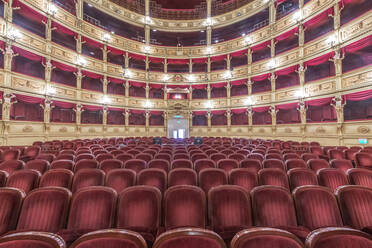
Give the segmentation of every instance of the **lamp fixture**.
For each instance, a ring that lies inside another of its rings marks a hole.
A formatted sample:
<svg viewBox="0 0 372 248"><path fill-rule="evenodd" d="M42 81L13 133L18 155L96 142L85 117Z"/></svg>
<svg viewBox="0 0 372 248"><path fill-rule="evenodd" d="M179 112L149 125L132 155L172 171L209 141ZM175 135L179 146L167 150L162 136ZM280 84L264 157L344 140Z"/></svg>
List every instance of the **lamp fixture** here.
<svg viewBox="0 0 372 248"><path fill-rule="evenodd" d="M53 86L48 86L47 88L47 92L45 92L49 95L53 95L56 94L56 88L52 87Z"/></svg>
<svg viewBox="0 0 372 248"><path fill-rule="evenodd" d="M153 105L151 101L147 100L146 100L143 105L143 107L147 108L151 108Z"/></svg>
<svg viewBox="0 0 372 248"><path fill-rule="evenodd" d="M79 56L77 59L76 64L83 67L86 66L87 62L85 58L84 60L84 58Z"/></svg>
<svg viewBox="0 0 372 248"><path fill-rule="evenodd" d="M111 39L111 35L109 33L105 33L104 35L103 33L103 40L107 42L109 42Z"/></svg>
<svg viewBox="0 0 372 248"><path fill-rule="evenodd" d="M231 79L233 76L232 71L228 70L224 73L223 77L226 79Z"/></svg>
<svg viewBox="0 0 372 248"><path fill-rule="evenodd" d="M129 78L132 77L133 73L131 71L131 69L130 71L127 67L126 69L124 69L123 77L125 78Z"/></svg>
<svg viewBox="0 0 372 248"><path fill-rule="evenodd" d="M299 10L294 13L292 18L296 21L299 22L302 18L302 14L300 10Z"/></svg>
<svg viewBox="0 0 372 248"><path fill-rule="evenodd" d="M248 97L244 100L244 104L250 106L254 104L254 103L251 97Z"/></svg>
<svg viewBox="0 0 372 248"><path fill-rule="evenodd" d="M192 82L196 80L194 79L196 79L194 75L191 74L187 76L188 81Z"/></svg>
<svg viewBox="0 0 372 248"><path fill-rule="evenodd" d="M102 103L104 104L108 104L111 103L111 100L108 96L104 95L102 99Z"/></svg>
<svg viewBox="0 0 372 248"><path fill-rule="evenodd" d="M150 46L147 45L143 47L143 49L145 53L149 53L151 50Z"/></svg>
<svg viewBox="0 0 372 248"><path fill-rule="evenodd" d="M206 26L210 26L213 25L214 22L212 18L210 17L206 18L206 20L204 22L205 27Z"/></svg>
<svg viewBox="0 0 372 248"><path fill-rule="evenodd" d="M205 51L207 54L211 54L212 52L212 47L208 46L209 47L206 47Z"/></svg>
<svg viewBox="0 0 372 248"><path fill-rule="evenodd" d="M333 46L336 45L337 41L337 36L335 34L331 34L327 39L326 41L329 45Z"/></svg>
<svg viewBox="0 0 372 248"><path fill-rule="evenodd" d="M164 74L163 76L163 80L166 81L167 81L171 78L170 77L168 74Z"/></svg>
<svg viewBox="0 0 372 248"><path fill-rule="evenodd" d="M144 23L147 24L152 24L153 22L150 16L145 16L144 19Z"/></svg>
<svg viewBox="0 0 372 248"><path fill-rule="evenodd" d="M273 68L276 66L276 63L274 59L272 59L267 63L268 67Z"/></svg>
<svg viewBox="0 0 372 248"><path fill-rule="evenodd" d="M47 10L47 12L51 15L55 15L57 13L58 9L55 4L51 3L49 3Z"/></svg>
<svg viewBox="0 0 372 248"><path fill-rule="evenodd" d="M9 29L6 35L9 39L14 40L14 41L19 39L22 38L23 35L22 34L18 29L12 28L10 29Z"/></svg>
<svg viewBox="0 0 372 248"><path fill-rule="evenodd" d="M206 102L205 103L205 107L209 109L213 108L214 105L212 101L208 101Z"/></svg>
<svg viewBox="0 0 372 248"><path fill-rule="evenodd" d="M299 89L294 92L294 96L297 98L302 99L306 97L307 95L304 89L302 88Z"/></svg>

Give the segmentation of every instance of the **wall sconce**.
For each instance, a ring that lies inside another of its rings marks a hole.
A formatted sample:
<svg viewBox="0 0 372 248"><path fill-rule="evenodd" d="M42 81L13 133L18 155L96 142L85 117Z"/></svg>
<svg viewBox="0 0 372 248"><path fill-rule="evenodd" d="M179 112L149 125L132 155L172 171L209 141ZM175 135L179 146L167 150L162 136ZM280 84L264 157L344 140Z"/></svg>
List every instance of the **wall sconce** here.
<svg viewBox="0 0 372 248"><path fill-rule="evenodd" d="M166 74L163 75L163 80L166 81L168 81L170 78L170 76Z"/></svg>
<svg viewBox="0 0 372 248"><path fill-rule="evenodd" d="M102 99L102 103L104 104L108 104L111 103L111 100L108 96L104 95Z"/></svg>
<svg viewBox="0 0 372 248"><path fill-rule="evenodd" d="M144 52L146 53L150 53L151 49L150 46L147 45L143 47Z"/></svg>
<svg viewBox="0 0 372 248"><path fill-rule="evenodd" d="M213 108L214 105L212 101L208 101L206 102L205 103L205 107L209 109Z"/></svg>
<svg viewBox="0 0 372 248"><path fill-rule="evenodd" d="M77 59L76 64L83 67L86 66L87 62L84 58L79 56Z"/></svg>
<svg viewBox="0 0 372 248"><path fill-rule="evenodd" d="M49 3L47 11L50 15L55 15L57 13L58 9L55 4L51 3Z"/></svg>
<svg viewBox="0 0 372 248"><path fill-rule="evenodd" d="M268 64L268 67L273 68L276 66L276 63L274 59L272 59L268 62L267 66Z"/></svg>
<svg viewBox="0 0 372 248"><path fill-rule="evenodd" d="M22 38L23 35L22 34L18 29L12 28L8 30L6 36L10 39L15 41L21 38Z"/></svg>
<svg viewBox="0 0 372 248"><path fill-rule="evenodd" d="M148 100L144 102L143 107L148 108L152 108L153 105L151 101Z"/></svg>
<svg viewBox="0 0 372 248"><path fill-rule="evenodd" d="M111 39L111 35L107 33L103 34L103 40L107 42L109 42Z"/></svg>
<svg viewBox="0 0 372 248"><path fill-rule="evenodd" d="M207 54L211 54L212 52L212 47L208 46L209 47L206 47L205 51Z"/></svg>
<svg viewBox="0 0 372 248"><path fill-rule="evenodd" d="M254 103L251 97L247 97L244 101L244 104L248 106L250 106L254 104Z"/></svg>

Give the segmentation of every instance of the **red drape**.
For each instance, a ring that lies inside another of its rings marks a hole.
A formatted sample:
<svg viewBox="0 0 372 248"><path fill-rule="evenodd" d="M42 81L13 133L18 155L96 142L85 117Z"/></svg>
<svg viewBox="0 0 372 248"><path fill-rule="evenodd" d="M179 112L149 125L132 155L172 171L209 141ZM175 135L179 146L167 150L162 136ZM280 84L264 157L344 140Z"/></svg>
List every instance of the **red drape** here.
<svg viewBox="0 0 372 248"><path fill-rule="evenodd" d="M206 84L202 84L200 85L192 85L192 88L195 89L206 89L208 85Z"/></svg>
<svg viewBox="0 0 372 248"><path fill-rule="evenodd" d="M107 108L109 112L110 111L123 112L121 113L125 112L125 109L119 108L109 107Z"/></svg>
<svg viewBox="0 0 372 248"><path fill-rule="evenodd" d="M15 11L23 16L24 16L29 19L36 22L42 22L46 23L47 21L47 17L38 12L33 9L22 3L18 0L14 0L12 5L14 9L15 8L21 8Z"/></svg>
<svg viewBox="0 0 372 248"><path fill-rule="evenodd" d="M261 113L269 111L270 107L271 106L266 106L264 107L258 107L252 108L253 113L254 112Z"/></svg>
<svg viewBox="0 0 372 248"><path fill-rule="evenodd" d="M104 44L88 38L83 36L82 39L83 42L85 42L90 45L95 47L102 48L104 47Z"/></svg>
<svg viewBox="0 0 372 248"><path fill-rule="evenodd" d="M162 111L158 111L153 110L149 111L150 115L159 116L163 115L165 113Z"/></svg>
<svg viewBox="0 0 372 248"><path fill-rule="evenodd" d="M277 105L274 107L278 110L286 110L293 109L298 107L299 103L298 102L296 103L292 103Z"/></svg>
<svg viewBox="0 0 372 248"><path fill-rule="evenodd" d="M149 84L149 87L152 88L157 89L161 89L165 87L161 84Z"/></svg>
<svg viewBox="0 0 372 248"><path fill-rule="evenodd" d="M342 47L342 51L347 53L351 53L355 52L364 48L372 45L372 35L371 35L348 45L343 48Z"/></svg>
<svg viewBox="0 0 372 248"><path fill-rule="evenodd" d="M357 92L345 95L344 94L344 99L348 101L360 101L367 100L371 98L372 98L372 90L367 90L365 91Z"/></svg>
<svg viewBox="0 0 372 248"><path fill-rule="evenodd" d="M103 79L103 75L98 74L91 72L83 70L82 69L82 73L83 75L93 79Z"/></svg>
<svg viewBox="0 0 372 248"><path fill-rule="evenodd" d="M101 106L87 105L83 105L82 108L83 110L94 111L99 111L103 109L103 107Z"/></svg>
<svg viewBox="0 0 372 248"><path fill-rule="evenodd" d="M130 53L129 54L129 58L132 58L136 60L146 60L146 56L136 54Z"/></svg>
<svg viewBox="0 0 372 248"><path fill-rule="evenodd" d="M135 114L144 114L147 112L144 110L138 110L132 109L131 108L130 113Z"/></svg>
<svg viewBox="0 0 372 248"><path fill-rule="evenodd" d="M217 56L211 57L211 62L214 62L221 61L227 58L227 55L221 55Z"/></svg>
<svg viewBox="0 0 372 248"><path fill-rule="evenodd" d="M247 79L240 79L242 80L238 80L230 82L230 85L233 86L237 86L242 85L246 83L247 83Z"/></svg>
<svg viewBox="0 0 372 248"><path fill-rule="evenodd" d="M75 36L76 38L77 34L75 32L56 22L52 22L52 28L54 28L59 31L63 33L71 36Z"/></svg>
<svg viewBox="0 0 372 248"><path fill-rule="evenodd" d="M156 63L163 63L164 62L164 58L150 57L148 57L149 61L149 62Z"/></svg>
<svg viewBox="0 0 372 248"><path fill-rule="evenodd" d="M251 78L251 81L257 82L258 81L262 81L269 78L271 75L271 73L266 73L268 74L264 74L257 76Z"/></svg>
<svg viewBox="0 0 372 248"><path fill-rule="evenodd" d="M211 88L222 88L226 86L228 84L225 82L221 82L223 83L219 83L211 84Z"/></svg>
<svg viewBox="0 0 372 248"><path fill-rule="evenodd" d="M332 58L333 58L334 54L334 52L329 52L331 53L328 53L318 57L305 62L304 63L305 66L313 66L317 65L322 64L328 61Z"/></svg>
<svg viewBox="0 0 372 248"><path fill-rule="evenodd" d="M288 38L296 33L298 33L298 27L297 27L293 29L281 34L282 35L280 35L276 37L275 36L275 41L280 41L284 40Z"/></svg>
<svg viewBox="0 0 372 248"><path fill-rule="evenodd" d="M147 85L145 83L139 82L131 81L129 82L130 86L139 87L144 87Z"/></svg>
<svg viewBox="0 0 372 248"><path fill-rule="evenodd" d="M114 54L115 55L126 55L126 52L119 49L118 49L111 47L107 47L107 51L110 53Z"/></svg>
<svg viewBox="0 0 372 248"><path fill-rule="evenodd" d="M230 57L239 57L247 54L247 49L243 49L245 50L238 51L231 53L230 52Z"/></svg>
<svg viewBox="0 0 372 248"><path fill-rule="evenodd" d="M169 64L180 64L178 65L183 64L187 64L189 63L189 59L168 59L167 62Z"/></svg>
<svg viewBox="0 0 372 248"><path fill-rule="evenodd" d="M325 105L329 105L332 101L333 97L329 97L327 98L315 99L313 100L305 101L305 105L308 106L312 106L316 107Z"/></svg>
<svg viewBox="0 0 372 248"><path fill-rule="evenodd" d="M295 66L288 67L281 70L276 71L273 73L277 76L287 75L292 73L296 71L296 69L297 71L299 66L297 65L293 65Z"/></svg>
<svg viewBox="0 0 372 248"><path fill-rule="evenodd" d="M121 79L109 77L106 79L110 82L118 84L124 84L125 82L126 81Z"/></svg>
<svg viewBox="0 0 372 248"><path fill-rule="evenodd" d="M20 101L25 103L34 104L43 104L45 100L46 99L30 96L22 95L18 94L14 94L16 97L17 101Z"/></svg>
<svg viewBox="0 0 372 248"><path fill-rule="evenodd" d="M43 57L39 55L35 54L25 50L18 47L13 46L12 49L15 54L19 54L21 56L33 61L42 61Z"/></svg>
<svg viewBox="0 0 372 248"><path fill-rule="evenodd" d="M63 71L72 72L76 72L78 71L77 68L72 66L66 65L62 63L55 61L51 61L52 65L57 68Z"/></svg>
<svg viewBox="0 0 372 248"><path fill-rule="evenodd" d="M329 15L333 15L334 14L334 10L333 7L331 7L313 18L309 20L303 24L304 28L306 28L310 26L323 23L323 22L329 18Z"/></svg>
<svg viewBox="0 0 372 248"><path fill-rule="evenodd" d="M257 45L251 47L251 51L254 52L260 50L261 50L268 47L269 45L270 47L271 41L269 40L267 41L266 41Z"/></svg>
<svg viewBox="0 0 372 248"><path fill-rule="evenodd" d="M188 89L189 87L189 85L167 85L167 88L172 89L180 88L181 89Z"/></svg>
<svg viewBox="0 0 372 248"><path fill-rule="evenodd" d="M208 114L207 113L207 111L193 111L193 115L200 116Z"/></svg>
<svg viewBox="0 0 372 248"><path fill-rule="evenodd" d="M51 104L51 106L54 106L65 109L72 109L76 108L76 104L74 103L65 102L53 100Z"/></svg>
<svg viewBox="0 0 372 248"><path fill-rule="evenodd" d="M237 114L241 114L247 112L247 108L243 108L241 109L231 109L231 113Z"/></svg>
<svg viewBox="0 0 372 248"><path fill-rule="evenodd" d="M208 58L196 58L192 59L192 62L195 63L200 64L207 63L208 62Z"/></svg>
<svg viewBox="0 0 372 248"><path fill-rule="evenodd" d="M226 110L214 110L210 112L213 114L216 115L222 115L226 114Z"/></svg>

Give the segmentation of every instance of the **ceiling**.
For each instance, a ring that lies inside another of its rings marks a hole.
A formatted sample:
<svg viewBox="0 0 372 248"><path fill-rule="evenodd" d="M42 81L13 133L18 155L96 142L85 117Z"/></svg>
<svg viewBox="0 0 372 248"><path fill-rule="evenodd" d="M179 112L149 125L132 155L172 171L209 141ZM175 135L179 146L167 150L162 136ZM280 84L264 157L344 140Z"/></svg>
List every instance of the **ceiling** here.
<svg viewBox="0 0 372 248"><path fill-rule="evenodd" d="M205 0L153 0L162 6L162 8L169 9L193 9L202 2L205 2Z"/></svg>

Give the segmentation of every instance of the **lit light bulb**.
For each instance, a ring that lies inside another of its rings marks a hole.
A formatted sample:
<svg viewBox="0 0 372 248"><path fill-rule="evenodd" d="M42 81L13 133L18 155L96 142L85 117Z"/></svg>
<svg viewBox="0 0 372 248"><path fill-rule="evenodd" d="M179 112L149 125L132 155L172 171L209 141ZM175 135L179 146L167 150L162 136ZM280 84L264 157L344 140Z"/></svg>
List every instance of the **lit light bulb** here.
<svg viewBox="0 0 372 248"><path fill-rule="evenodd" d="M58 9L55 4L51 3L48 5L48 13L51 15L55 15L57 13Z"/></svg>
<svg viewBox="0 0 372 248"><path fill-rule="evenodd" d="M147 108L151 108L152 106L152 102L151 102L147 100L147 101L144 102L144 107Z"/></svg>
<svg viewBox="0 0 372 248"><path fill-rule="evenodd" d="M212 53L212 47L208 46L208 48L207 46L205 50L206 52L208 54Z"/></svg>
<svg viewBox="0 0 372 248"><path fill-rule="evenodd" d="M104 104L108 104L111 103L111 100L108 96L104 95L102 99L102 103Z"/></svg>
<svg viewBox="0 0 372 248"><path fill-rule="evenodd" d="M56 89L54 87L50 86L48 86L47 90L47 94L51 94L52 95L56 94Z"/></svg>
<svg viewBox="0 0 372 248"><path fill-rule="evenodd" d="M244 100L244 104L247 105L253 105L253 101L251 97L248 97L248 98Z"/></svg>
<svg viewBox="0 0 372 248"><path fill-rule="evenodd" d="M205 103L205 107L208 108L213 108L213 104L212 101L208 101L206 102Z"/></svg>
<svg viewBox="0 0 372 248"><path fill-rule="evenodd" d="M149 53L151 49L150 46L146 46L148 45L144 46L144 48L143 48L145 53Z"/></svg>
<svg viewBox="0 0 372 248"><path fill-rule="evenodd" d="M168 81L170 79L169 75L165 74L164 73L163 78L164 81Z"/></svg>
<svg viewBox="0 0 372 248"><path fill-rule="evenodd" d="M76 63L80 66L85 66L87 63L87 61L82 57L78 57Z"/></svg>
<svg viewBox="0 0 372 248"><path fill-rule="evenodd" d="M7 37L12 40L16 40L22 38L22 33L17 29L14 28L10 29L7 33Z"/></svg>
<svg viewBox="0 0 372 248"><path fill-rule="evenodd" d="M297 21L300 21L302 17L302 15L300 11L298 11L293 14L293 19Z"/></svg>
<svg viewBox="0 0 372 248"><path fill-rule="evenodd" d="M107 33L106 32L103 36L103 40L106 40L104 41L109 42L111 39L111 35Z"/></svg>
<svg viewBox="0 0 372 248"><path fill-rule="evenodd" d="M271 68L275 67L276 63L274 59L271 59L268 63L267 65Z"/></svg>

